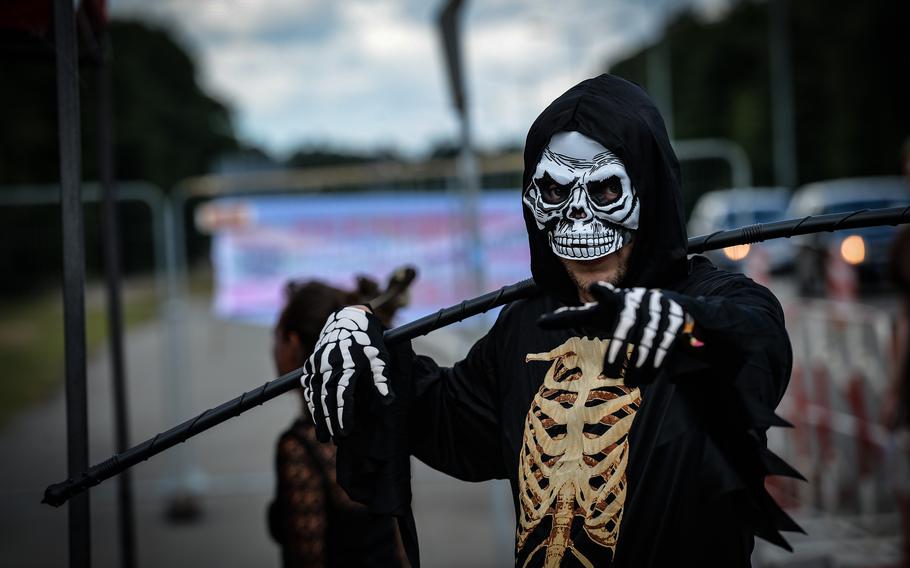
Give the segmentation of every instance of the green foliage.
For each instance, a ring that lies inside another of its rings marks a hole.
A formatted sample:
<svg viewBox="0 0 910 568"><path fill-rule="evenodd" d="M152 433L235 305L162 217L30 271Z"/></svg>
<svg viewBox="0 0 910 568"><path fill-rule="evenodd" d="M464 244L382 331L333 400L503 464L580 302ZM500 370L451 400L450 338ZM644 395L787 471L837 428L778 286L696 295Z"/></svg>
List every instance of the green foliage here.
<svg viewBox="0 0 910 568"><path fill-rule="evenodd" d="M108 29L109 37L116 179L150 181L167 191L185 177L207 173L219 155L239 148L232 129L229 108L202 90L193 58L165 30L133 22L112 22ZM7 39L13 32L0 31L0 64L3 81L0 99L0 189L7 185L58 184L59 176L55 58L49 38L15 36L15 43ZM0 208L0 271L9 276L0 281L0 292L31 292L37 282L56 280L59 276L61 241L59 211L56 207ZM83 180L98 180L98 122L99 70L87 45L81 45L80 78ZM128 272L151 268L150 220L144 208L126 205L120 209L125 268ZM88 206L85 213L87 270L91 273L101 270L100 219L97 206Z"/></svg>
<svg viewBox="0 0 910 568"><path fill-rule="evenodd" d="M118 179L148 179L167 190L184 177L206 173L211 163L223 152L237 148L228 108L202 90L198 83L196 67L190 56L166 31L138 23L114 21L109 25L115 150ZM53 183L58 180L55 61L45 39L36 39L32 54L2 53L4 88L0 90L0 119L5 127L0 130L0 184ZM88 49L83 45L80 81L83 169L84 179L97 179L98 85L98 68L87 55Z"/></svg>
<svg viewBox="0 0 910 568"><path fill-rule="evenodd" d="M388 158L377 153L361 153L350 151L316 147L305 147L296 151L286 162L287 166L293 168L310 168L372 163Z"/></svg>
<svg viewBox="0 0 910 568"><path fill-rule="evenodd" d="M62 386L64 370L63 308L59 294L41 294L24 301L11 302L7 300L0 303L0 367L8 371L0 379L0 427L21 408L45 399ZM130 327L151 320L157 309L153 288L145 286L126 294L124 301L125 326ZM86 307L86 345L89 350L95 350L107 340L107 320L101 294L90 294Z"/></svg>
<svg viewBox="0 0 910 568"><path fill-rule="evenodd" d="M167 32L134 22L114 22L109 29L112 56L111 69L117 168L119 179L143 179L151 181L168 190L184 178L205 173L220 154L238 147L232 128L229 110L225 105L203 91L198 83L196 66L190 56ZM97 178L94 141L97 123L97 90L89 87L84 94L86 178ZM95 88L97 71L92 68L87 86Z"/></svg>
<svg viewBox="0 0 910 568"><path fill-rule="evenodd" d="M894 174L900 173L899 148L910 131L910 89L907 78L910 56L905 37L910 8L907 2L853 2L846 0L805 0L787 3L790 11L790 38L799 183L846 176ZM675 135L677 139L704 137L725 137L742 144L751 159L756 185L773 184L768 3L740 0L722 21L704 22L690 14L682 14L669 27L662 42L669 42L671 52ZM652 46L612 66L612 72L631 79L647 87L647 56Z"/></svg>
<svg viewBox="0 0 910 568"><path fill-rule="evenodd" d="M851 2L844 0L827 1L793 2L793 44L798 153L802 180L807 181L833 177L900 173L900 147L910 132L910 84L907 72L910 67L910 51L907 44L907 27L910 20L910 5L906 2Z"/></svg>

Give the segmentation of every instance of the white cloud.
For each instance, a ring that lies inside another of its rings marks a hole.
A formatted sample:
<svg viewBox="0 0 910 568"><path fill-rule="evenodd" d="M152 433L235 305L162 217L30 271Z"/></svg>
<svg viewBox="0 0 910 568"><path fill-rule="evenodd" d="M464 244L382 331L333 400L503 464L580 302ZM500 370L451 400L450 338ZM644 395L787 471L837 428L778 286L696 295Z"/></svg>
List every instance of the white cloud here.
<svg viewBox="0 0 910 568"><path fill-rule="evenodd" d="M403 12L400 5L387 2L377 2L357 1L342 4L341 14L345 32L345 40L353 43L363 57L376 63L383 62L398 66L405 65L416 60L426 64L428 55L436 49L434 31L428 22L415 20Z"/></svg>
<svg viewBox="0 0 910 568"><path fill-rule="evenodd" d="M610 57L627 49L642 37L647 30L638 26L647 18L638 7L612 3L598 3L574 1L554 11L551 4L543 2L526 3L521 18L502 10L506 3L500 1L498 18L482 12L474 14L468 30L468 70L475 99L478 103L474 109L481 141L490 144L523 140L528 127L540 111L569 87L586 78L603 72Z"/></svg>
<svg viewBox="0 0 910 568"><path fill-rule="evenodd" d="M334 3L316 0L120 0L110 0L112 13L116 16L147 18L177 23L187 35L194 39L206 42L216 38L229 40L249 36L263 35L275 31L305 28L307 23L317 18L324 18L332 12Z"/></svg>
<svg viewBox="0 0 910 568"><path fill-rule="evenodd" d="M112 14L158 21L176 30L199 57L203 84L235 108L239 133L279 154L313 141L363 147L395 147L418 153L440 139L457 137L457 130L435 17L441 1L431 3L414 0L346 0L342 2L323 0L111 0ZM558 10L543 0L488 0L465 4L465 69L477 139L486 145L521 140L537 113L573 83L604 70L607 61L654 32L659 19L636 2L607 3L596 0L563 1ZM697 0L715 6L725 0ZM683 0L658 0L658 4L677 3Z"/></svg>

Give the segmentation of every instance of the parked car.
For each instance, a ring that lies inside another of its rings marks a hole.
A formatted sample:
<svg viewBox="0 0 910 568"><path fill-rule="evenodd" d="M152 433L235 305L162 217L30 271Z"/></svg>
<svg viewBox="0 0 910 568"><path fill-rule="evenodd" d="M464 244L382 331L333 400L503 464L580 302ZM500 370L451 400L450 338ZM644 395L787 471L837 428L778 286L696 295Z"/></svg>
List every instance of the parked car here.
<svg viewBox="0 0 910 568"><path fill-rule="evenodd" d="M696 203L687 227L690 236L697 236L758 223L767 223L783 219L790 199L790 192L783 188L770 187L766 188L741 188L713 191L703 194ZM785 272L792 267L792 247L786 239L776 239L766 242L727 248L717 251L711 251L705 254L718 266L730 270L744 272L747 264L757 254L765 254L769 270L773 273Z"/></svg>
<svg viewBox="0 0 910 568"><path fill-rule="evenodd" d="M791 238L794 245L796 276L800 292L806 295L822 295L825 291L827 261L830 253L839 254L846 263L856 267L861 290L875 288L887 281L887 270L890 248L897 230L891 225L861 229L819 233ZM794 193L788 213L788 217L841 213L856 210L906 206L910 201L910 190L905 179L900 177L871 177L836 179L809 184L800 188Z"/></svg>

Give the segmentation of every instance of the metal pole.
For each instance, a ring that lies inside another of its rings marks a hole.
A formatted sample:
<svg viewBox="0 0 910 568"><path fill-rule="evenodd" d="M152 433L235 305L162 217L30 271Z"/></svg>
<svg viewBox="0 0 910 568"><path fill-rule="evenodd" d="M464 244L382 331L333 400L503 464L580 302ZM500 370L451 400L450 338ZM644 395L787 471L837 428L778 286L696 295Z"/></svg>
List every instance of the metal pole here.
<svg viewBox="0 0 910 568"><path fill-rule="evenodd" d="M192 408L191 377L188 372L189 358L185 345L187 323L185 313L188 306L188 259L185 220L185 214L188 197L179 187L174 189L166 202L164 213L164 244L167 297L165 310L167 323L168 379L165 384L165 398L173 402L169 407L171 419L177 420ZM202 507L199 495L202 491L204 475L195 468L191 453L187 447L180 447L173 452L171 469L174 479L174 485L165 510L165 517L171 522L193 522L202 515Z"/></svg>
<svg viewBox="0 0 910 568"><path fill-rule="evenodd" d="M773 154L775 181L777 185L793 189L798 183L793 101L793 88L790 61L788 0L770 0L769 5L769 38L770 60L771 104L773 143Z"/></svg>
<svg viewBox="0 0 910 568"><path fill-rule="evenodd" d="M674 135L674 125L672 79L671 52L669 35L665 29L664 35L658 42L647 51L646 62L646 68L648 89L662 115L668 136L672 139Z"/></svg>
<svg viewBox="0 0 910 568"><path fill-rule="evenodd" d="M472 294L479 294L484 288L484 270L482 240L479 223L480 210L479 206L480 178L473 146L472 133L462 64L461 37L461 22L464 0L449 0L443 7L439 15L439 26L449 75L454 107L458 113L461 125L461 145L458 163L458 175L462 189L462 209L465 228L468 234L466 268L471 274Z"/></svg>
<svg viewBox="0 0 910 568"><path fill-rule="evenodd" d="M472 286L471 295L480 294L485 288L483 249L483 243L480 228L480 187L481 183L471 135L470 121L466 107L461 114L462 130L462 141L459 162L459 176L461 180L463 196L463 212L468 234L468 266L472 275Z"/></svg>
<svg viewBox="0 0 910 568"><path fill-rule="evenodd" d="M68 470L70 477L78 476L88 465L88 443L84 285L84 230L80 181L81 177L80 110L78 84L78 58L75 31L75 20L72 0L56 0L53 4L56 56L58 118L63 254L63 295L64 313ZM90 507L88 495L83 493L72 500L69 507L69 559L71 568L87 568L90 564Z"/></svg>
<svg viewBox="0 0 910 568"><path fill-rule="evenodd" d="M108 333L110 353L115 431L115 442L118 454L129 448L129 421L125 362L123 342L123 326L119 232L113 143L110 62L110 43L106 32L102 31L99 39L98 90L98 145L100 178L103 194L102 216L104 236L103 242L104 250L108 312ZM130 471L119 477L117 490L120 549L120 565L127 568L136 566L133 493Z"/></svg>

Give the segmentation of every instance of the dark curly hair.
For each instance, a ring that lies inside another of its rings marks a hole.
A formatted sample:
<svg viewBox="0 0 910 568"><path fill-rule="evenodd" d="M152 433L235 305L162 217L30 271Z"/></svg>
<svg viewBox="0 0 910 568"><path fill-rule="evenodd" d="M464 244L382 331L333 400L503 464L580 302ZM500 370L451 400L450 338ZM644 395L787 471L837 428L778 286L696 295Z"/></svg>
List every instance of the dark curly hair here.
<svg viewBox="0 0 910 568"><path fill-rule="evenodd" d="M361 299L357 293L344 291L319 281L314 280L303 282L290 281L285 288L286 303L279 317L276 327L279 333L286 337L292 332L297 334L304 349L309 353L315 344L322 328L330 314L348 305L360 303Z"/></svg>

